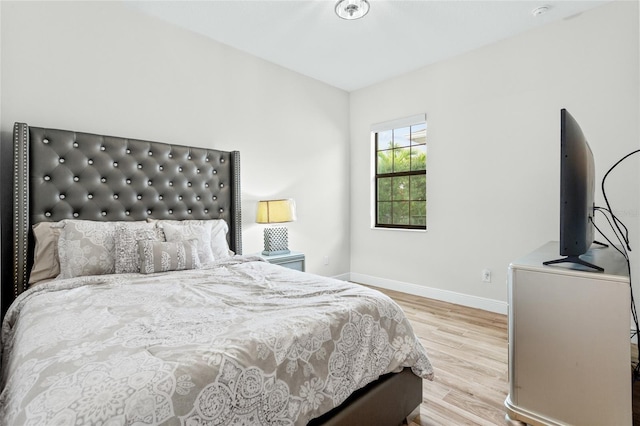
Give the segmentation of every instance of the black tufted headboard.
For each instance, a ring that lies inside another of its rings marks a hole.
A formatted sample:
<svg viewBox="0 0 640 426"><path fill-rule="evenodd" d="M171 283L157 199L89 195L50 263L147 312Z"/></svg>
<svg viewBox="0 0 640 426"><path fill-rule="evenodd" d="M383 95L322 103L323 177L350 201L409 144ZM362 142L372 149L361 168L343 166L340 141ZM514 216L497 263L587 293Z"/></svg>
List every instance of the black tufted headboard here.
<svg viewBox="0 0 640 426"><path fill-rule="evenodd" d="M13 297L17 296L26 289L29 273L33 259L33 239L30 225L44 221L56 221L73 218L102 221L144 220L148 218L163 219L225 219L229 225L229 246L238 254L242 254L241 235L240 159L238 150L230 152L69 131L31 127L23 123L14 123L14 198Z"/></svg>

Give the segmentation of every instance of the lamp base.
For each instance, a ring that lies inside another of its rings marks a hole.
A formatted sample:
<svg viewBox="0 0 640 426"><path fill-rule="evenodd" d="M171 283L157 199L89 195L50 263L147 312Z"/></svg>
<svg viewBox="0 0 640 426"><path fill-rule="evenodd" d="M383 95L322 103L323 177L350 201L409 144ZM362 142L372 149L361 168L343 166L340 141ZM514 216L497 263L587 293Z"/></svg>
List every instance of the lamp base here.
<svg viewBox="0 0 640 426"><path fill-rule="evenodd" d="M291 251L287 249L288 250L269 251L262 251L261 255L270 256L279 255L290 254L291 252Z"/></svg>
<svg viewBox="0 0 640 426"><path fill-rule="evenodd" d="M291 253L288 247L288 233L286 227L269 227L264 229L264 250L261 254L268 256Z"/></svg>

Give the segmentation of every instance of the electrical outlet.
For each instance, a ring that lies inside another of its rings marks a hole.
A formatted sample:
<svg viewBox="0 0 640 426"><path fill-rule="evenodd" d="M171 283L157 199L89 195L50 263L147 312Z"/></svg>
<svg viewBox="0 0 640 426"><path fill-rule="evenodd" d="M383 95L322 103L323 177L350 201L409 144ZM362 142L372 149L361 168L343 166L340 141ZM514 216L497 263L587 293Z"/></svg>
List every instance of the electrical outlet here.
<svg viewBox="0 0 640 426"><path fill-rule="evenodd" d="M485 282L490 283L491 281L491 271L488 269L484 269L482 272L482 281Z"/></svg>
<svg viewBox="0 0 640 426"><path fill-rule="evenodd" d="M329 265L330 261L329 260L329 256L324 256L323 261L323 262L325 266Z"/></svg>

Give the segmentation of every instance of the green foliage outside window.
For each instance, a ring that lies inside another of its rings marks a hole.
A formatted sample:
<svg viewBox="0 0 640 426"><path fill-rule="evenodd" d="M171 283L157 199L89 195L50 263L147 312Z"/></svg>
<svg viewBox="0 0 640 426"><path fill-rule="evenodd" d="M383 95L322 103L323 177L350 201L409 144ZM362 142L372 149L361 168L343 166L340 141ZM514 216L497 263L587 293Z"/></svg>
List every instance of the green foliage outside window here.
<svg viewBox="0 0 640 426"><path fill-rule="evenodd" d="M426 161L427 157L426 140L426 123L376 133L376 226L383 227L394 227L416 229L426 229Z"/></svg>

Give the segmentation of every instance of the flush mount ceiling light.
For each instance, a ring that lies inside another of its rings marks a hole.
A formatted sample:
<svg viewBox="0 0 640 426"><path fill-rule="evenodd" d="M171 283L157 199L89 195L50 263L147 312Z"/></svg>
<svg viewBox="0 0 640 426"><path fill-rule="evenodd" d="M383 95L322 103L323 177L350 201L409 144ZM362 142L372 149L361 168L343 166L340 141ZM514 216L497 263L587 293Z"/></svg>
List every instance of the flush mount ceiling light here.
<svg viewBox="0 0 640 426"><path fill-rule="evenodd" d="M349 20L353 20L361 18L367 14L369 10L369 2L366 0L340 0L336 3L335 10L336 14L343 19Z"/></svg>
<svg viewBox="0 0 640 426"><path fill-rule="evenodd" d="M546 13L550 10L551 6L545 5L543 5L532 10L531 12L532 16L536 17Z"/></svg>

